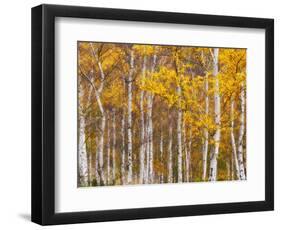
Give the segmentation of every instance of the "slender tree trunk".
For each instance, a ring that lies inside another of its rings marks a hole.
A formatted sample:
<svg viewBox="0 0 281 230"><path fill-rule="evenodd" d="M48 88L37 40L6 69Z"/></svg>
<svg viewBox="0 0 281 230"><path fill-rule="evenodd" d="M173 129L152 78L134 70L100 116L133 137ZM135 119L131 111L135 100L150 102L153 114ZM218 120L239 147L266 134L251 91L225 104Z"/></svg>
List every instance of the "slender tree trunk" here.
<svg viewBox="0 0 281 230"><path fill-rule="evenodd" d="M123 111L121 123L121 129L122 143L122 147L121 164L121 182L122 184L126 184L126 173L125 166L126 162L125 164L126 155L125 140L125 124L126 112L124 107L123 106Z"/></svg>
<svg viewBox="0 0 281 230"><path fill-rule="evenodd" d="M144 92L145 91L141 90L140 95L140 122L141 126L140 130L141 132L140 136L141 140L140 147L140 156L139 154L140 163L139 182L140 184L144 183L145 171L144 169L145 165L145 161L144 163L145 157L145 132L144 113ZM143 60L142 75L142 81L145 77L146 71L146 57L145 55Z"/></svg>
<svg viewBox="0 0 281 230"><path fill-rule="evenodd" d="M131 184L132 182L133 170L132 151L132 85L134 66L134 54L132 50L131 49L130 58L130 71L128 77L128 125L127 129L128 135L128 179L128 184Z"/></svg>
<svg viewBox="0 0 281 230"><path fill-rule="evenodd" d="M164 156L163 149L163 134L162 129L161 127L160 142L159 146L160 152L160 158L161 168L160 179L160 183L163 183L164 182L163 167L163 160L164 162L163 156L164 158L163 154Z"/></svg>
<svg viewBox="0 0 281 230"><path fill-rule="evenodd" d="M110 136L111 132L110 125L110 117L108 112L107 121L107 144L106 149L107 147L107 184L109 185L111 183L111 179L110 164L111 164L110 161L110 153L111 149L110 142Z"/></svg>
<svg viewBox="0 0 281 230"><path fill-rule="evenodd" d="M154 175L153 162L154 158L153 145L153 121L152 117L153 105L153 101L154 97L153 93L149 92L148 95L147 103L147 107L148 121L147 119L148 125L148 140L149 158L148 157L149 164L149 168L148 173L149 171L148 178L148 183L153 183ZM152 62L151 73L155 72L154 71L156 66L156 61L157 57L154 53Z"/></svg>
<svg viewBox="0 0 281 230"><path fill-rule="evenodd" d="M103 185L104 185L105 181L104 172L104 163L103 159L104 141L104 135L105 129L106 117L102 104L100 97L100 94L96 88L94 82L92 82L92 85L94 89L95 93L95 95L98 105L101 115L101 121L99 131L99 140L97 148L98 148L98 172L100 180L100 184Z"/></svg>
<svg viewBox="0 0 281 230"><path fill-rule="evenodd" d="M83 115L80 115L79 118L79 155L78 159L79 167L79 173L80 179L79 177L80 185L81 186L87 186L88 172L88 167L87 169L88 163L87 156L87 152L85 140L85 119Z"/></svg>
<svg viewBox="0 0 281 230"><path fill-rule="evenodd" d="M189 182L190 180L190 173L191 159L192 143L192 130L190 125L189 128L189 133L188 142L188 146L186 145L187 150L186 153L186 181Z"/></svg>
<svg viewBox="0 0 281 230"><path fill-rule="evenodd" d="M185 177L183 178L187 183L189 180L189 163L188 152L187 145L186 128L185 123L184 121L182 130L183 142L183 149L185 160L185 174L184 172Z"/></svg>
<svg viewBox="0 0 281 230"><path fill-rule="evenodd" d="M80 113L79 116L79 145L78 158L79 178L79 185L82 186L87 186L88 184L88 171L89 173L88 164L88 157L86 145L86 125L85 118L84 114ZM84 93L83 85L79 81L80 86L79 91L79 96L80 100L85 96Z"/></svg>
<svg viewBox="0 0 281 230"><path fill-rule="evenodd" d="M95 96L101 115L101 120L99 130L99 139L97 148L98 150L98 172L100 180L100 185L104 185L106 181L105 182L104 169L104 161L103 157L104 151L104 136L106 120L106 116L104 110L100 96L103 90L105 75L103 70L101 61L100 61L95 49L94 48L92 43L90 43L91 50L92 52L92 56L96 61L99 69L101 82L99 87L97 89L94 81L90 81L91 84L94 90Z"/></svg>
<svg viewBox="0 0 281 230"><path fill-rule="evenodd" d="M209 142L208 144L209 133L207 128L204 128L204 142L203 153L203 157L202 161L203 167L202 180L204 181L206 180L207 168L207 162L208 152L208 148ZM208 93L209 89L208 80L208 74L206 74L205 77L205 116L208 117L209 111L209 98Z"/></svg>
<svg viewBox="0 0 281 230"><path fill-rule="evenodd" d="M169 135L168 152L168 183L172 183L173 181L173 154L172 149L173 135L173 131L171 115L169 113Z"/></svg>
<svg viewBox="0 0 281 230"><path fill-rule="evenodd" d="M231 180L234 180L234 158L233 153L232 151L231 158Z"/></svg>
<svg viewBox="0 0 281 230"><path fill-rule="evenodd" d="M116 176L116 115L115 108L113 108L112 111L112 137L113 135L112 141L113 139L112 148L112 179L114 184L115 184Z"/></svg>
<svg viewBox="0 0 281 230"><path fill-rule="evenodd" d="M178 183L181 183L182 181L182 113L181 104L181 100L180 98L179 100L178 116L177 119L177 132L178 150ZM179 98L181 97L181 88L179 85L177 88L177 93L179 96Z"/></svg>
<svg viewBox="0 0 281 230"><path fill-rule="evenodd" d="M92 180L92 174L93 176L92 169L93 168L92 165L93 160L92 157L92 152L88 152L87 157L88 157L87 162L88 160L88 185L91 186ZM91 80L91 83L88 91L89 93L88 92L87 102L85 107L87 110L90 106L92 102L93 90L94 92L92 85L91 85L94 79L93 77ZM91 115L87 115L87 118L90 120L92 120L92 116ZM92 140L90 143L91 147L92 146ZM91 149L93 148L89 148ZM86 118L86 115L85 116Z"/></svg>
<svg viewBox="0 0 281 230"><path fill-rule="evenodd" d="M213 75L215 78L215 87L214 106L216 131L214 137L215 144L214 145L214 150L210 160L210 169L209 180L212 181L216 181L217 179L217 159L219 154L219 150L221 135L220 127L221 125L221 119L220 98L220 89L218 73L218 67L219 49L214 47L213 52Z"/></svg>
<svg viewBox="0 0 281 230"><path fill-rule="evenodd" d="M91 186L92 178L92 156L91 152L88 152L88 157L87 162L88 160L88 167L87 165L88 169L88 186Z"/></svg>
<svg viewBox="0 0 281 230"><path fill-rule="evenodd" d="M240 180L239 166L238 161L237 154L236 143L234 133L234 100L232 96L231 98L231 126L230 133L231 137L232 151L232 158L234 159L235 169L235 173L238 180Z"/></svg>
<svg viewBox="0 0 281 230"><path fill-rule="evenodd" d="M152 109L153 104L152 100L153 100L151 93L149 93L148 100L148 106L147 110L148 116L148 153L149 151L148 158L148 166L149 170L148 179L149 183L152 183L153 181L153 175L154 177L153 170L153 131L152 114Z"/></svg>
<svg viewBox="0 0 281 230"><path fill-rule="evenodd" d="M105 129L106 117L104 113L101 119L100 132L100 137L98 145L99 153L99 165L98 170L100 178L101 184L102 185L104 185L106 181L105 182L104 169L104 162L103 158L104 148L104 133Z"/></svg>
<svg viewBox="0 0 281 230"><path fill-rule="evenodd" d="M150 152L149 137L150 139L149 128L149 116L147 112L146 116L146 120L145 135L145 141L146 145L145 143L146 156L146 160L145 164L146 162L145 175L145 182L146 184L149 183L149 166Z"/></svg>
<svg viewBox="0 0 281 230"><path fill-rule="evenodd" d="M242 180L246 180L245 170L243 160L243 140L245 129L245 97L244 84L242 81L241 85L240 100L241 113L240 118L240 126L238 142L238 157L239 169L240 179Z"/></svg>
<svg viewBox="0 0 281 230"><path fill-rule="evenodd" d="M100 178L98 170L99 166L98 167L99 158L99 154L98 145L99 139L97 134L95 140L96 144L96 148L95 161L95 177L97 185L100 185Z"/></svg>

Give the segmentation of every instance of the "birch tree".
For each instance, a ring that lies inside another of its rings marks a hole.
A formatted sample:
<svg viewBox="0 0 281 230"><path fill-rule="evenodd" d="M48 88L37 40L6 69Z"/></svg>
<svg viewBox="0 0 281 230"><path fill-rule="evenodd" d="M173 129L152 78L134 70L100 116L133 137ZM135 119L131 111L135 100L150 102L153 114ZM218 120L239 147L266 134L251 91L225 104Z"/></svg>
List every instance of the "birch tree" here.
<svg viewBox="0 0 281 230"><path fill-rule="evenodd" d="M178 82L176 90L178 98L178 103L177 122L177 133L178 151L178 163L177 161L178 169L178 178L177 178L179 183L183 181L182 178L182 110L181 99L182 95L181 82L181 74L179 68L179 59L177 51L175 53L175 68L179 79Z"/></svg>
<svg viewBox="0 0 281 230"><path fill-rule="evenodd" d="M159 149L160 151L160 162L162 168L163 165L164 152L163 141L163 135L162 128L161 126L160 139ZM164 179L164 176L162 171L161 170L160 177L160 183L163 183Z"/></svg>
<svg viewBox="0 0 281 230"><path fill-rule="evenodd" d="M116 177L116 112L114 108L113 107L112 114L112 137L113 135L112 139L113 143L112 144L112 177L113 183L115 183Z"/></svg>
<svg viewBox="0 0 281 230"><path fill-rule="evenodd" d="M168 158L168 182L171 183L173 182L173 149L172 151L173 147L173 129L171 119L171 115L169 112L169 136L168 151L168 155L169 153Z"/></svg>
<svg viewBox="0 0 281 230"><path fill-rule="evenodd" d="M245 97L244 84L242 81L241 85L240 102L241 111L240 120L240 126L238 144L238 155L239 173L241 181L246 179L244 166L243 161L243 140L245 125L244 126L245 120Z"/></svg>
<svg viewBox="0 0 281 230"><path fill-rule="evenodd" d="M241 180L240 176L239 163L238 165L237 151L236 142L234 132L234 100L232 96L231 99L231 128L230 133L231 137L232 151L232 155L234 162L235 168L235 172L237 179Z"/></svg>
<svg viewBox="0 0 281 230"><path fill-rule="evenodd" d="M190 150L189 152L187 142L186 129L185 125L184 123L182 132L183 136L183 145L185 160L185 181L188 182L189 180L189 169L190 161L189 157L191 156L189 156Z"/></svg>
<svg viewBox="0 0 281 230"><path fill-rule="evenodd" d="M180 108L178 108L177 126L177 132L178 150L178 182L182 182L182 109ZM180 98L181 93L181 89L179 85L177 88L177 92Z"/></svg>
<svg viewBox="0 0 281 230"><path fill-rule="evenodd" d="M202 161L203 167L202 180L204 181L206 180L207 166L208 147L209 143L209 133L207 128L205 126L204 131L204 137L203 153L203 157ZM209 113L209 97L208 95L209 91L208 74L205 74L204 84L205 98L205 116L208 117Z"/></svg>
<svg viewBox="0 0 281 230"><path fill-rule="evenodd" d="M212 181L216 181L217 179L217 159L219 154L220 138L221 133L220 128L221 123L220 118L221 114L220 103L220 89L218 71L218 65L219 49L214 47L213 52L211 49L210 51L213 57L213 75L215 79L215 84L214 101L214 105L215 121L216 129L214 137L214 149L210 159L210 169L209 180Z"/></svg>
<svg viewBox="0 0 281 230"><path fill-rule="evenodd" d="M110 153L111 149L110 142L111 139L110 138L111 133L110 126L110 117L108 113L107 124L107 184L110 184L111 182L111 174L110 163L111 165L110 158Z"/></svg>
<svg viewBox="0 0 281 230"><path fill-rule="evenodd" d="M122 141L122 145L121 164L121 180L122 184L126 184L127 181L126 176L126 171L125 167L126 161L126 155L125 138L125 127L126 111L124 107L123 106L122 113L121 130Z"/></svg>
<svg viewBox="0 0 281 230"><path fill-rule="evenodd" d="M79 125L80 123L79 132L79 156L78 161L79 167L79 171L80 185L85 186L87 185L88 170L87 165L88 167L87 157L87 153L85 139L85 120L83 116L81 114L80 116Z"/></svg>
<svg viewBox="0 0 281 230"><path fill-rule="evenodd" d="M140 137L141 138L140 143L140 157L139 155L140 161L140 171L139 173L140 183L144 183L145 171L145 131L144 112L144 92L141 88L140 97L140 121L141 125L140 132L141 132ZM147 59L146 54L143 58L142 75L142 80L145 79L146 69L146 65Z"/></svg>
<svg viewBox="0 0 281 230"><path fill-rule="evenodd" d="M132 85L134 69L134 53L132 49L130 52L130 68L128 76L127 85L128 83L128 124L127 128L128 138L128 176L127 181L128 179L128 184L132 183L133 170L132 151Z"/></svg>

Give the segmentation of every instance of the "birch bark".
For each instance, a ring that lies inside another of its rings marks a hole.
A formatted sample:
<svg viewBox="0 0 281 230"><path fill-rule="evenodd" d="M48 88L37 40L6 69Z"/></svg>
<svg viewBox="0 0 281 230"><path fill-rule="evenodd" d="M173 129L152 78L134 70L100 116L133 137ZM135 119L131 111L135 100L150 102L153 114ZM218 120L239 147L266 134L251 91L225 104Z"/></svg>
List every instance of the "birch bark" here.
<svg viewBox="0 0 281 230"><path fill-rule="evenodd" d="M221 127L221 119L220 98L220 89L218 73L218 65L219 49L214 47L213 52L213 75L215 78L215 88L214 103L215 121L216 129L214 137L214 143L215 141L213 153L210 160L210 169L209 180L212 181L216 181L217 179L217 159L219 154L219 150L221 134L220 125Z"/></svg>
<svg viewBox="0 0 281 230"><path fill-rule="evenodd" d="M107 184L109 185L111 183L111 179L110 164L111 164L110 161L110 152L111 148L110 143L110 136L111 132L110 127L110 117L108 112L107 119L107 148L106 146L107 150Z"/></svg>
<svg viewBox="0 0 281 230"><path fill-rule="evenodd" d="M189 162L188 153L187 144L186 129L185 124L184 122L182 131L183 139L183 146L185 161L185 174L184 172L185 177L183 178L187 183L189 180Z"/></svg>
<svg viewBox="0 0 281 230"><path fill-rule="evenodd" d="M149 167L150 151L150 147L149 140L150 136L149 131L149 118L148 111L146 115L146 119L145 136L145 147L146 155L145 176L145 182L146 184L149 183ZM147 106L148 108L148 105Z"/></svg>
<svg viewBox="0 0 281 230"><path fill-rule="evenodd" d="M149 164L148 179L148 183L153 183L154 174L153 163L154 158L153 145L153 121L152 117L153 105L153 100L154 96L153 93L149 92L148 94L147 105L147 115L148 121L147 119L148 125L148 134L147 132L148 138L148 146L149 156L148 160ZM156 65L156 63L157 57L155 53L153 56L151 71L152 74L154 72Z"/></svg>
<svg viewBox="0 0 281 230"><path fill-rule="evenodd" d="M240 100L240 107L241 111L240 118L240 125L238 143L238 159L239 169L240 179L242 180L246 180L245 170L243 160L243 140L245 129L245 95L244 84L242 81L241 85Z"/></svg>
<svg viewBox="0 0 281 230"><path fill-rule="evenodd" d="M160 140L160 144L159 148L160 150L160 158L161 168L160 179L160 183L163 183L164 181L164 177L162 168L164 159L163 158L163 133L161 128Z"/></svg>
<svg viewBox="0 0 281 230"><path fill-rule="evenodd" d="M140 148L140 156L139 154L140 163L139 182L140 183L144 183L145 171L144 166L145 168L145 161L144 163L145 157L145 131L144 112L144 92L145 91L141 90L140 95L140 121L141 125L140 132L141 143ZM143 60L142 75L142 80L145 79L146 69L146 57L145 55Z"/></svg>
<svg viewBox="0 0 281 230"><path fill-rule="evenodd" d="M116 115L115 108L113 108L112 113L112 136L113 134L112 142L113 140L112 147L112 177L113 183L115 183L116 177Z"/></svg>
<svg viewBox="0 0 281 230"><path fill-rule="evenodd" d="M105 75L102 66L102 64L97 55L92 43L90 43L93 58L96 60L100 74L100 84L99 88L96 88L95 83L94 81L90 81L92 86L94 90L96 101L97 101L101 116L101 120L99 130L99 139L97 148L98 150L98 172L100 180L100 184L103 185L105 184L104 167L103 153L104 151L104 135L105 129L106 117L100 96L103 90Z"/></svg>
<svg viewBox="0 0 281 230"><path fill-rule="evenodd" d="M204 140L203 153L203 157L202 161L203 167L202 180L204 181L206 180L207 166L208 148L208 143L209 133L207 128L204 128ZM205 94L205 115L207 119L209 112L209 98L208 93L209 89L208 78L208 74L206 74L205 77L205 82L204 86Z"/></svg>
<svg viewBox="0 0 281 230"><path fill-rule="evenodd" d="M100 184L103 185L105 184L104 167L103 153L104 147L104 133L105 129L106 117L104 113L103 114L101 119L100 132L100 137L98 145L98 156L99 158L98 171L100 179Z"/></svg>
<svg viewBox="0 0 281 230"><path fill-rule="evenodd" d="M125 127L126 111L124 107L123 110L123 111L121 123L121 130L122 142L122 146L121 163L121 182L122 184L126 184L126 179L125 162L126 157L125 140Z"/></svg>
<svg viewBox="0 0 281 230"><path fill-rule="evenodd" d="M192 134L192 130L190 126L189 134L189 138L188 151L188 162L189 160L188 169L188 179L189 177L188 181L190 181L190 177L192 180L192 166L191 168L192 164L191 166L192 157L191 152L192 154L192 140L193 142Z"/></svg>
<svg viewBox="0 0 281 230"><path fill-rule="evenodd" d="M234 100L232 96L231 98L231 126L230 133L231 137L232 153L232 157L234 161L235 169L235 173L238 180L240 180L239 166L238 161L237 154L236 143L234 133Z"/></svg>
<svg viewBox="0 0 281 230"><path fill-rule="evenodd" d="M148 113L147 111L148 117L148 134L147 132L148 138L148 169L149 167L148 174L148 182L151 183L153 182L153 132L152 115L152 105L153 107L152 99L152 95L149 95L148 98L148 109L147 107Z"/></svg>
<svg viewBox="0 0 281 230"><path fill-rule="evenodd" d="M130 56L130 69L128 77L128 125L127 129L128 135L128 176L127 181L128 179L128 184L131 184L132 182L133 170L132 151L132 80L134 69L134 54L132 50L131 49Z"/></svg>
<svg viewBox="0 0 281 230"><path fill-rule="evenodd" d="M88 171L88 186L91 186L92 180L92 167L93 169L92 164L92 156L91 152L88 152L88 157L87 162L88 160L88 167L87 165Z"/></svg>
<svg viewBox="0 0 281 230"><path fill-rule="evenodd" d="M179 97L179 103L178 101L179 106L178 110L177 125L177 131L178 149L178 183L181 183L182 181L182 117L181 100L181 87L179 86L177 86L177 93Z"/></svg>
<svg viewBox="0 0 281 230"><path fill-rule="evenodd" d="M81 187L82 186L86 186L87 185L88 175L88 167L87 169L88 164L87 153L85 139L85 119L83 115L80 115L79 118L79 126L80 124L79 131L79 155L78 159L79 163L79 174L80 178L79 178Z"/></svg>
<svg viewBox="0 0 281 230"><path fill-rule="evenodd" d="M169 120L169 135L168 152L169 156L168 157L168 183L172 183L173 181L173 160L172 147L173 131L172 123L170 117ZM170 114L169 117L171 116Z"/></svg>
<svg viewBox="0 0 281 230"><path fill-rule="evenodd" d="M98 145L99 139L97 134L95 140L96 144L96 148L95 161L95 177L97 185L100 185L100 178L98 170L99 166L98 161L99 163L99 154Z"/></svg>
<svg viewBox="0 0 281 230"><path fill-rule="evenodd" d="M188 145L186 145L187 150L186 153L186 181L189 182L190 180L190 173L191 159L192 143L192 130L190 125L189 128L189 132L188 141Z"/></svg>

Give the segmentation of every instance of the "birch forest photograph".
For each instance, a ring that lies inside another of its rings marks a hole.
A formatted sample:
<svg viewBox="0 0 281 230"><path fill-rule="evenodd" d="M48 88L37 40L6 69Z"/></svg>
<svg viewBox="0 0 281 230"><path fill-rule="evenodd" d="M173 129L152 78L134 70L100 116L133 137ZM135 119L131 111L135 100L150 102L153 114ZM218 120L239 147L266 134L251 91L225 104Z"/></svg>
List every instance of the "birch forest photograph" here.
<svg viewBox="0 0 281 230"><path fill-rule="evenodd" d="M242 48L195 47L187 46L113 43L101 42L77 41L77 48L77 146L77 186L82 187L176 183L229 181L242 181L247 179L246 134L246 68L247 50Z"/></svg>

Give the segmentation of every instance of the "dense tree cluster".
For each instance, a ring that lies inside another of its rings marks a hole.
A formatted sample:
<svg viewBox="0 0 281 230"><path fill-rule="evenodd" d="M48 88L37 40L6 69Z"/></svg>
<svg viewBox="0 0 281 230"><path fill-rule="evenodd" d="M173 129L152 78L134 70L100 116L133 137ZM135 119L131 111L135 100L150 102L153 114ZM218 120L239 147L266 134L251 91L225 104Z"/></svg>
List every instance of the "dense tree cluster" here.
<svg viewBox="0 0 281 230"><path fill-rule="evenodd" d="M246 180L246 49L213 48L128 44L85 42L78 42L78 186L91 186L135 184L175 183L186 182L228 180Z"/></svg>

